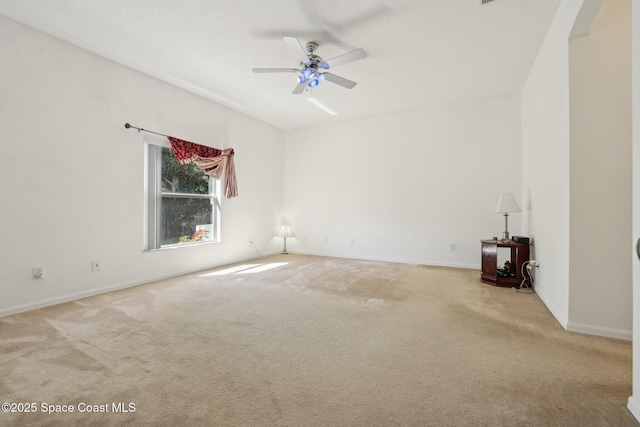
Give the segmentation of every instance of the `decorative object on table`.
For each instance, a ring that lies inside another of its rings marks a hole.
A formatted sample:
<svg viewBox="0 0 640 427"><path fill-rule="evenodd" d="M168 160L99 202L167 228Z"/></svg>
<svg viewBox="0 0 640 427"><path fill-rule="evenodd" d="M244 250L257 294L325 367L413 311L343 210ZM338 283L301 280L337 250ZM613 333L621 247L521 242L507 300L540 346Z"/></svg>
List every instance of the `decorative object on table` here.
<svg viewBox="0 0 640 427"><path fill-rule="evenodd" d="M291 231L290 226L284 222L281 225L279 230L277 234L278 237L282 237L284 240L284 245L283 249L281 253L284 254L288 254L286 246L286 239L289 237L293 237L294 235Z"/></svg>
<svg viewBox="0 0 640 427"><path fill-rule="evenodd" d="M497 271L497 275L500 277L515 277L515 275L512 270L512 265L511 263L508 259L504 264L503 268L498 268Z"/></svg>
<svg viewBox="0 0 640 427"><path fill-rule="evenodd" d="M509 213L514 213L521 212L521 210L517 203L513 194L511 193L501 193L498 202L495 213L500 213L504 214L505 222L505 231L503 232L503 236L502 241L509 241L508 223L508 219Z"/></svg>
<svg viewBox="0 0 640 427"><path fill-rule="evenodd" d="M515 243L529 244L530 240L528 237L524 236L513 236L512 239Z"/></svg>

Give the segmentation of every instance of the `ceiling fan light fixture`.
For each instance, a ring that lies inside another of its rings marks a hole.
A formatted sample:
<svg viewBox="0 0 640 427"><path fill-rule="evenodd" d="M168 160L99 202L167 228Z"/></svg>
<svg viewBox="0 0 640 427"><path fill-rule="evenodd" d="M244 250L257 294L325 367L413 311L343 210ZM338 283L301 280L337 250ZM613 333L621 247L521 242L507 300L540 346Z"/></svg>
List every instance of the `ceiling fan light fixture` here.
<svg viewBox="0 0 640 427"><path fill-rule="evenodd" d="M326 80L332 83L343 87L347 89L352 89L357 83L331 73L325 73L324 71L339 65L348 63L368 57L363 49L358 49L346 53L325 61L319 56L314 53L318 46L316 42L308 42L306 51L297 38L288 36L283 38L287 45L295 51L301 58L299 64L299 68L252 68L253 73L276 73L281 72L292 73L290 72L299 73L296 79L297 85L292 92L295 96L304 92L307 87L314 88Z"/></svg>

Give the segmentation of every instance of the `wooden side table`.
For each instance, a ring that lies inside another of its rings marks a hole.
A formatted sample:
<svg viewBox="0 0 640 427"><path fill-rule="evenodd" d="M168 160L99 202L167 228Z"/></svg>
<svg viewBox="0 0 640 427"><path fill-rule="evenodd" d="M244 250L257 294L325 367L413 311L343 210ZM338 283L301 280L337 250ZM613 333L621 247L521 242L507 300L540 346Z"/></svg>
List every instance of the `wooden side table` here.
<svg viewBox="0 0 640 427"><path fill-rule="evenodd" d="M491 240L482 240L482 263L481 282L502 287L519 287L525 278L528 280L528 275L523 276L522 267L525 262L529 260L530 249L529 244L517 243L511 241ZM506 275L499 274L498 265L498 248L502 247L510 249L510 268Z"/></svg>

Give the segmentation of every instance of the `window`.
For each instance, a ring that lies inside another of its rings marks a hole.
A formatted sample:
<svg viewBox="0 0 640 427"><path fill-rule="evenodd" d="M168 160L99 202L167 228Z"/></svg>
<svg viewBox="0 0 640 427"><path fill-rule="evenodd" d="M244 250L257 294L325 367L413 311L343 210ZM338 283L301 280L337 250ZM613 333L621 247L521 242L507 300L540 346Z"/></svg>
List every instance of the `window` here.
<svg viewBox="0 0 640 427"><path fill-rule="evenodd" d="M220 182L206 175L194 164L179 165L168 145L147 143L147 236L146 249L151 250L184 245L219 241L220 203L218 196L220 192Z"/></svg>

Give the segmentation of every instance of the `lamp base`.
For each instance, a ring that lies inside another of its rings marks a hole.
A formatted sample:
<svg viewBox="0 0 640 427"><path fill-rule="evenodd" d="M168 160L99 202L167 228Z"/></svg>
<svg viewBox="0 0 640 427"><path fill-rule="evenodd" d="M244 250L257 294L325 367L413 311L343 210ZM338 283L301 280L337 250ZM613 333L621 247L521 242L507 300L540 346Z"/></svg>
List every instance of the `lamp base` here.
<svg viewBox="0 0 640 427"><path fill-rule="evenodd" d="M288 254L288 253L286 249L282 249L284 250L280 253L283 254Z"/></svg>
<svg viewBox="0 0 640 427"><path fill-rule="evenodd" d="M504 213L505 223L505 231L503 232L503 236L502 240L503 242L510 241L510 239L508 229L508 213L506 212Z"/></svg>

